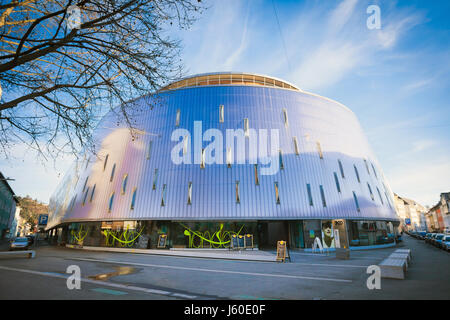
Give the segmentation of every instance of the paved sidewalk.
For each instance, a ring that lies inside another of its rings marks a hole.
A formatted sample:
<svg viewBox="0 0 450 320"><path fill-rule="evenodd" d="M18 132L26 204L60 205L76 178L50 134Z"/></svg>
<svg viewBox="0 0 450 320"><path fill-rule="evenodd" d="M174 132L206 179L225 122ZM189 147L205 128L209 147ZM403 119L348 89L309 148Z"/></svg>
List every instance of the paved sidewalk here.
<svg viewBox="0 0 450 320"><path fill-rule="evenodd" d="M97 247L85 246L81 247L72 245L65 245L69 248L92 251L111 252L136 253L141 254L161 255L172 256L206 258L218 259L239 260L255 261L272 262L276 262L276 252L264 251L256 250L258 249L251 250L205 249L146 249L120 248Z"/></svg>

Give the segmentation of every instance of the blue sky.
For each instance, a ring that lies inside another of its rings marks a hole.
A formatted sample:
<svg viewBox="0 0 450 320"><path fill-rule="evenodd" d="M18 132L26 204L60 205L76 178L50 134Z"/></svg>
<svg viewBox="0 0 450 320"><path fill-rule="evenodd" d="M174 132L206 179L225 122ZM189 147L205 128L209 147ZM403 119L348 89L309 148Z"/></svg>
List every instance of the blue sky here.
<svg viewBox="0 0 450 320"><path fill-rule="evenodd" d="M188 74L219 71L239 71L265 74L286 80L305 90L337 100L353 110L363 127L393 191L402 196L413 199L424 205L433 205L438 201L440 192L450 192L450 76L450 20L447 15L450 10L450 1L403 1L311 0L303 1L230 0L206 2L210 7L188 31L178 31L176 35L183 43L182 58ZM28 194L46 203L73 159L65 159L56 164L37 161L24 147L18 146L15 159L0 161L0 167L5 176L16 178L10 184L18 195ZM373 4L380 6L381 29L368 30L366 21L370 14L366 13L367 7Z"/></svg>

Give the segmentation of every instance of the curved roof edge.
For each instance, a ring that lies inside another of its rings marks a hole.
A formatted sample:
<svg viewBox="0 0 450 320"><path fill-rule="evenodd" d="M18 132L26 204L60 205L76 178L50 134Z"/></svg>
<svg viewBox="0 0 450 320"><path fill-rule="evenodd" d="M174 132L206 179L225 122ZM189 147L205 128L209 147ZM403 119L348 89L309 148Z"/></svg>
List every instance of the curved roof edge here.
<svg viewBox="0 0 450 320"><path fill-rule="evenodd" d="M159 89L158 92L170 90L175 90L181 88L205 86L218 85L243 85L258 86L282 88L298 91L303 91L293 84L281 79L274 77L261 74L242 72L213 72L211 73L204 73L187 76L173 82Z"/></svg>

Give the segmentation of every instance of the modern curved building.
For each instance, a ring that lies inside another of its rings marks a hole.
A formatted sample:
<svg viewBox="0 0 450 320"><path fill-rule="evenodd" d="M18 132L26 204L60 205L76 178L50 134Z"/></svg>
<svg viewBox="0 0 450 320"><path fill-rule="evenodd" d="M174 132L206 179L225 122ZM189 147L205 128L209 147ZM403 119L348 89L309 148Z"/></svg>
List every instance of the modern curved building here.
<svg viewBox="0 0 450 320"><path fill-rule="evenodd" d="M261 248L276 246L277 240L287 240L290 248L310 248L317 237L325 247L340 246L335 242L347 238L350 246L378 245L390 242L398 221L393 204L393 195L355 115L349 108L330 99L306 92L287 82L271 77L245 73L212 73L187 77L164 87L156 93L133 101L133 126L139 129L132 132L111 112L104 117L94 134L98 146L96 155L86 154L84 160L73 165L50 200L50 214L47 230L62 242L99 246L124 246L142 248L156 248L161 235L165 235L167 247L229 247L232 235L253 234L254 245Z"/></svg>

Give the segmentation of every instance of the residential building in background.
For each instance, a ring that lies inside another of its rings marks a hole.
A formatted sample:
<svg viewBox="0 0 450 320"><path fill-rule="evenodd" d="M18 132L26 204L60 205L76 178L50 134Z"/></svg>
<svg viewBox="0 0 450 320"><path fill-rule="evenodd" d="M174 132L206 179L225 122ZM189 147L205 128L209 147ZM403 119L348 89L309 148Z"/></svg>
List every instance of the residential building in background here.
<svg viewBox="0 0 450 320"><path fill-rule="evenodd" d="M439 202L430 209L426 214L426 218L429 224L429 228L428 231L434 232L438 232L449 231L450 227L450 191L445 193L441 193Z"/></svg>
<svg viewBox="0 0 450 320"><path fill-rule="evenodd" d="M427 230L427 221L425 216L427 209L415 201L407 198L401 197L394 193L394 198L396 210L398 216L401 221L401 226L403 230L410 230L423 231Z"/></svg>
<svg viewBox="0 0 450 320"><path fill-rule="evenodd" d="M10 186L7 180L0 171L0 240L10 236L10 232L11 224L14 218L16 211L16 204L17 200L16 200L14 192Z"/></svg>

